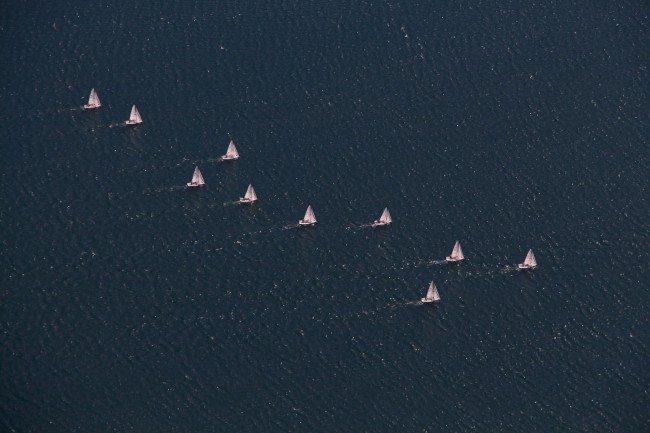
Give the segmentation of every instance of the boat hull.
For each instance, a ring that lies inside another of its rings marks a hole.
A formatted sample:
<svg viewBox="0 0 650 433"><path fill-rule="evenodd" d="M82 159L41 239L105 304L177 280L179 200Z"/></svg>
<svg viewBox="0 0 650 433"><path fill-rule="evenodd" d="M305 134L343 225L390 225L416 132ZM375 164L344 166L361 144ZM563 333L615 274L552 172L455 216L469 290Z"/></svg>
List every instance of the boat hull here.
<svg viewBox="0 0 650 433"><path fill-rule="evenodd" d="M222 155L222 160L224 161L235 160L239 159L238 155L237 157L232 157L224 155L223 157Z"/></svg>
<svg viewBox="0 0 650 433"><path fill-rule="evenodd" d="M306 222L303 220L301 220L297 223L301 226L312 226L316 224L315 222Z"/></svg>
<svg viewBox="0 0 650 433"><path fill-rule="evenodd" d="M86 105L83 105L83 108L87 110L92 109L96 109L101 107L101 105L88 104L84 104Z"/></svg>
<svg viewBox="0 0 650 433"><path fill-rule="evenodd" d="M128 120L124 123L127 125L138 125L142 123L142 121L134 121Z"/></svg>
<svg viewBox="0 0 650 433"><path fill-rule="evenodd" d="M431 303L436 302L436 300L424 298L421 298L421 302L424 303Z"/></svg>
<svg viewBox="0 0 650 433"><path fill-rule="evenodd" d="M452 263L456 263L461 261L465 259L452 258L451 256L448 256L445 258L446 262Z"/></svg>
<svg viewBox="0 0 650 433"><path fill-rule="evenodd" d="M252 200L245 198L240 198L239 202L242 203L252 203L256 200Z"/></svg>
<svg viewBox="0 0 650 433"><path fill-rule="evenodd" d="M537 267L536 266L532 266L523 264L518 264L517 266L519 270L533 269Z"/></svg>
<svg viewBox="0 0 650 433"><path fill-rule="evenodd" d="M189 187L199 187L203 186L203 184L199 184L190 182L186 184L188 188Z"/></svg>
<svg viewBox="0 0 650 433"><path fill-rule="evenodd" d="M375 221L370 225L374 228L375 227L382 227L390 225L391 223Z"/></svg>

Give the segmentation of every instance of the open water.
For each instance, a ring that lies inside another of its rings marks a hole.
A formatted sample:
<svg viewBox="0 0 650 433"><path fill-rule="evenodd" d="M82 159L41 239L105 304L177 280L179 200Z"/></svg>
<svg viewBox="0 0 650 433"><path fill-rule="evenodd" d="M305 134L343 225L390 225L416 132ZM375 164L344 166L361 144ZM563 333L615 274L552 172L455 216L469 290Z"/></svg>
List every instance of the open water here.
<svg viewBox="0 0 650 433"><path fill-rule="evenodd" d="M419 2L414 0L138 1L6 1L0 8L0 128L2 145L0 325L0 429L13 432L650 432L650 210L649 9L647 1L521 0ZM459 239L468 260L455 267L440 263ZM419 304L431 279L437 283L442 299L436 306ZM388 205L395 223L379 231L366 227ZM513 270L532 247L540 266L530 273ZM294 228L310 203L320 221L314 228ZM234 204L252 182L261 201L249 207ZM231 137L241 150L239 162L219 163ZM94 86L104 106L94 112L80 109ZM185 189L197 163L208 184L202 189ZM123 125L135 102L145 122L130 129Z"/></svg>

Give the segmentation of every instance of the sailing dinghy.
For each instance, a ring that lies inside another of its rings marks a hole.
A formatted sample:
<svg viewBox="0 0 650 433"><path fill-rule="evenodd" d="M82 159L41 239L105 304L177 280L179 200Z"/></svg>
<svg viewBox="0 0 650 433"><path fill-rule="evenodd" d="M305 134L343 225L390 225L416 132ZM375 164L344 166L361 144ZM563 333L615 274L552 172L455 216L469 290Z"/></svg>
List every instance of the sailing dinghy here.
<svg viewBox="0 0 650 433"><path fill-rule="evenodd" d="M222 156L222 160L235 160L239 159L239 155L236 147L233 141L231 140L228 147L226 154Z"/></svg>
<svg viewBox="0 0 650 433"><path fill-rule="evenodd" d="M98 97L97 93L94 88L91 90L89 98L88 103L83 106L84 109L93 109L101 107L101 103Z"/></svg>
<svg viewBox="0 0 650 433"><path fill-rule="evenodd" d="M534 254L531 248L528 252L523 263L518 264L518 269L532 269L537 267L537 262Z"/></svg>
<svg viewBox="0 0 650 433"><path fill-rule="evenodd" d="M140 124L143 122L140 114L138 110L134 104L133 106L130 114L130 118L125 123L128 125L135 125Z"/></svg>
<svg viewBox="0 0 650 433"><path fill-rule="evenodd" d="M464 259L464 255L461 248L459 241L457 240L453 248L452 252L450 256L447 256L445 260L448 262L458 262L463 260Z"/></svg>
<svg viewBox="0 0 650 433"><path fill-rule="evenodd" d="M427 297L421 298L421 302L424 303L429 303L441 300L436 286L433 281L431 281L426 296Z"/></svg>
<svg viewBox="0 0 650 433"><path fill-rule="evenodd" d="M191 182L187 183L188 188L189 187L197 187L205 185L205 182L201 172L198 166L196 166L193 175Z"/></svg>
<svg viewBox="0 0 650 433"><path fill-rule="evenodd" d="M256 201L257 201L257 196L251 184L250 186L250 183L244 197L240 198L240 203L252 203Z"/></svg>
<svg viewBox="0 0 650 433"><path fill-rule="evenodd" d="M309 205L306 211L305 215L303 219L299 221L298 225L305 226L314 225L317 221L311 205Z"/></svg>
<svg viewBox="0 0 650 433"><path fill-rule="evenodd" d="M388 209L389 208L385 208L379 219L374 221L371 227L375 227L386 226L392 223L392 218Z"/></svg>

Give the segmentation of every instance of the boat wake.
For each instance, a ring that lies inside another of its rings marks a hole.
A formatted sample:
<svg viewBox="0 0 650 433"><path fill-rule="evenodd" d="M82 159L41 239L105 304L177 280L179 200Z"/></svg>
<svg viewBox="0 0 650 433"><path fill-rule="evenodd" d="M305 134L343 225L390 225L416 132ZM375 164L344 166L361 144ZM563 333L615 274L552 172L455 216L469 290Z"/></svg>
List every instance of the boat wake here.
<svg viewBox="0 0 650 433"><path fill-rule="evenodd" d="M424 303L420 300L415 300L413 301L409 301L405 302L405 305L423 305Z"/></svg>
<svg viewBox="0 0 650 433"><path fill-rule="evenodd" d="M289 224L282 227L283 230L287 230L292 229L299 227L299 224L295 223L293 224Z"/></svg>
<svg viewBox="0 0 650 433"><path fill-rule="evenodd" d="M432 265L439 265L447 263L446 260L432 260L428 262Z"/></svg>
<svg viewBox="0 0 650 433"><path fill-rule="evenodd" d="M396 302L388 304L379 306L371 310L362 310L359 312L359 316L363 315L364 316L374 315L382 312L394 310L403 306L404 304L400 302ZM406 303L408 305L410 301Z"/></svg>
<svg viewBox="0 0 650 433"><path fill-rule="evenodd" d="M372 227L372 224L358 224L360 225L355 225L347 227L346 230L351 231L356 231L367 228Z"/></svg>

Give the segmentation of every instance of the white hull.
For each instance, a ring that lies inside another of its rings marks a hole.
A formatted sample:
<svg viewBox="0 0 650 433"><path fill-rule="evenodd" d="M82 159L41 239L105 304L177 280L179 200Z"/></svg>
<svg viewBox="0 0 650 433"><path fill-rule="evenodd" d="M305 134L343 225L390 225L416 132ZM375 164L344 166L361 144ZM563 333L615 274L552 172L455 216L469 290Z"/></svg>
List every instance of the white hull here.
<svg viewBox="0 0 650 433"><path fill-rule="evenodd" d="M532 265L522 264L518 264L518 269L522 270L529 269L533 269L537 267L536 265L530 266Z"/></svg>
<svg viewBox="0 0 650 433"><path fill-rule="evenodd" d="M452 258L451 256L447 256L445 260L448 262L452 263L459 262L465 259Z"/></svg>
<svg viewBox="0 0 650 433"><path fill-rule="evenodd" d="M374 221L371 226L374 227L380 227L387 226L391 224L390 222L386 222Z"/></svg>
<svg viewBox="0 0 650 433"><path fill-rule="evenodd" d="M128 125L137 125L142 123L142 121L134 121L128 120L124 123Z"/></svg>
<svg viewBox="0 0 650 433"><path fill-rule="evenodd" d="M303 220L301 220L297 223L301 226L312 226L316 224L315 222L306 222Z"/></svg>
<svg viewBox="0 0 650 433"><path fill-rule="evenodd" d="M229 160L235 160L239 159L239 156L230 156L224 155L223 157L222 155L222 160L226 161Z"/></svg>
<svg viewBox="0 0 650 433"><path fill-rule="evenodd" d="M244 197L243 197L241 198L240 198L239 202L242 203L252 203L256 201L254 200L249 199Z"/></svg>
<svg viewBox="0 0 650 433"><path fill-rule="evenodd" d="M432 303L437 301L438 300L423 298L421 298L421 302L424 303Z"/></svg>
<svg viewBox="0 0 650 433"><path fill-rule="evenodd" d="M99 108L102 106L100 105L90 104L86 104L82 107L85 109L94 109Z"/></svg>
<svg viewBox="0 0 650 433"><path fill-rule="evenodd" d="M187 182L187 186L190 187L199 187L204 185L196 183L189 182L188 184Z"/></svg>

